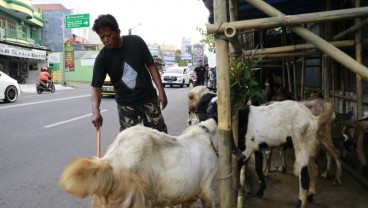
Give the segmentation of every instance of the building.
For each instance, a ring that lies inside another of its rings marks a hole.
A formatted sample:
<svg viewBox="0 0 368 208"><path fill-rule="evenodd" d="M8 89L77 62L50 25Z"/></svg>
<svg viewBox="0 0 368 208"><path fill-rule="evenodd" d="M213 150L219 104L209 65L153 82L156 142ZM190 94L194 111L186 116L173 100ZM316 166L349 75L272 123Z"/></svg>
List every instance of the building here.
<svg viewBox="0 0 368 208"><path fill-rule="evenodd" d="M42 36L41 31L44 24L42 16L42 11L32 6L29 0L17 1L0 0L0 70L14 78L25 77L27 82L30 78L38 75L37 69L47 62L47 57L48 49L42 42Z"/></svg>

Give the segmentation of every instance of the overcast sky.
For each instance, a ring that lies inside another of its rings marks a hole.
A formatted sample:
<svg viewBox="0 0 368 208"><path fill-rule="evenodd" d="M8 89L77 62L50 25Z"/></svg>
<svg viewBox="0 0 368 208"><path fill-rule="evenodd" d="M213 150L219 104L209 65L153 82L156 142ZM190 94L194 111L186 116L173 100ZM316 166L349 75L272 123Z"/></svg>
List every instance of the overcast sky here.
<svg viewBox="0 0 368 208"><path fill-rule="evenodd" d="M192 43L198 43L201 37L196 30L197 27L205 28L209 14L202 1L203 0L30 0L32 4L38 4L59 3L63 5L68 9L76 8L79 14L89 13L91 18L91 26L99 14L111 14L116 17L123 35L128 33L128 29L133 27L132 34L140 35L148 43L154 43L172 45L176 45L180 48L182 37L192 38Z"/></svg>

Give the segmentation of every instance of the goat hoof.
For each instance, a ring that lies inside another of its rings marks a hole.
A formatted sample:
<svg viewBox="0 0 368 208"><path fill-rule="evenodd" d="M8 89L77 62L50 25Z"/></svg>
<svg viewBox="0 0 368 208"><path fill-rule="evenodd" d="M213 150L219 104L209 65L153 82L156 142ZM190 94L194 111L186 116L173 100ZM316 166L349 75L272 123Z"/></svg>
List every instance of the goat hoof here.
<svg viewBox="0 0 368 208"><path fill-rule="evenodd" d="M261 198L263 197L263 191L257 191L257 193L255 195L256 197Z"/></svg>
<svg viewBox="0 0 368 208"><path fill-rule="evenodd" d="M302 203L303 202L299 199L297 203L296 208L301 208Z"/></svg>
<svg viewBox="0 0 368 208"><path fill-rule="evenodd" d="M277 171L280 173L284 173L282 174L286 173L286 167L282 166L281 165L278 169L277 167Z"/></svg>
<svg viewBox="0 0 368 208"><path fill-rule="evenodd" d="M327 176L327 172L325 172L321 174L321 177L325 178L326 180Z"/></svg>
<svg viewBox="0 0 368 208"><path fill-rule="evenodd" d="M338 186L342 185L341 179L337 178L336 177L333 181L333 185Z"/></svg>
<svg viewBox="0 0 368 208"><path fill-rule="evenodd" d="M308 194L307 200L309 203L313 203L314 198L315 194L310 194L309 196Z"/></svg>

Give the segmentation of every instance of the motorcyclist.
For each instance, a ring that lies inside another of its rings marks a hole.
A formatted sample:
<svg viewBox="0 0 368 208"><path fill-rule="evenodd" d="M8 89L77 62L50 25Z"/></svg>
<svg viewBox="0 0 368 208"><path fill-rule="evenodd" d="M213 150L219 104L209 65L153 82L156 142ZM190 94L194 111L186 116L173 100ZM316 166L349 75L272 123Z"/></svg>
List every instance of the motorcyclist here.
<svg viewBox="0 0 368 208"><path fill-rule="evenodd" d="M48 71L47 67L42 67L41 70L39 77L39 80L43 82L50 91L52 87L52 79L51 81L52 76L48 73ZM47 82L47 86L46 84Z"/></svg>

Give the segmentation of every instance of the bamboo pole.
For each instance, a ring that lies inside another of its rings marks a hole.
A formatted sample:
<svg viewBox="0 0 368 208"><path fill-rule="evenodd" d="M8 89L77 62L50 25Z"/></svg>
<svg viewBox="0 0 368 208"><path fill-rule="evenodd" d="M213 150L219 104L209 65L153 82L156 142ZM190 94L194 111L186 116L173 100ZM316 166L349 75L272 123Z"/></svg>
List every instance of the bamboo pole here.
<svg viewBox="0 0 368 208"><path fill-rule="evenodd" d="M248 20L239 21L223 23L211 24L206 25L207 31L209 34L216 33L220 33L224 32L225 28L231 26L235 27L238 30L250 29L259 28L272 28L284 26L290 26L303 24L308 23L314 23L330 21L336 21L344 19L352 18L357 17L368 16L368 7L359 7L361 8L356 8L336 10L320 12L304 14L294 15L268 15L272 17L267 18L263 18ZM256 4L262 6L262 8L266 8L260 3L254 2L258 0L256 0L246 1L252 5ZM259 10L263 11L262 9L257 7Z"/></svg>
<svg viewBox="0 0 368 208"><path fill-rule="evenodd" d="M230 138L231 140L231 117L230 93L229 70L228 72L229 62L228 53L229 49L226 41L221 39L215 39L216 52L217 72L218 79L217 83L218 111L218 131L219 153L219 180L220 204L220 208L228 208L232 207L232 201L233 197L232 186L231 151ZM214 0L214 5L215 23L227 22L226 1L218 0Z"/></svg>
<svg viewBox="0 0 368 208"><path fill-rule="evenodd" d="M352 58L340 50L321 38L317 35L303 27L299 26L293 26L289 27L292 31L313 44L320 50L355 73L360 75L364 79L368 80L368 68L363 65ZM266 3L267 2L256 0L244 0L254 6L268 15L272 16L276 16L285 17L285 15L281 12Z"/></svg>
<svg viewBox="0 0 368 208"><path fill-rule="evenodd" d="M293 92L294 96L294 100L296 100L297 102L298 98L298 92L297 77L297 68L296 59L294 56L293 61L293 66L292 71L293 69L293 87L294 91Z"/></svg>
<svg viewBox="0 0 368 208"><path fill-rule="evenodd" d="M282 85L285 89L286 85L286 72L285 74L286 68L286 63L288 63L288 60L284 61L282 61L283 68L282 69L282 78L283 82L282 84L284 85ZM288 45L287 44L286 31L286 27L282 27L282 37L281 42L282 40L282 46Z"/></svg>
<svg viewBox="0 0 368 208"><path fill-rule="evenodd" d="M231 45L230 55L237 56L241 55L242 51L237 35L237 32L235 28L233 27L227 27L225 30L225 36L226 36L228 40Z"/></svg>
<svg viewBox="0 0 368 208"><path fill-rule="evenodd" d="M238 164L238 160L236 156L232 154L232 165L231 163L233 176L232 177L232 185L233 193L234 193L232 197L233 198L232 203L234 205L239 203L242 204L241 201L242 196L239 196L240 193L244 193L246 191L240 192L238 193L237 187L241 187L240 184L240 177L238 169L239 169ZM232 27L227 27L224 32L230 44L230 56L232 56L236 57L240 56L242 52L238 37L238 35L236 29ZM233 139L236 146L238 146L238 114L234 114L232 118L232 135L233 135L232 139ZM235 0L229 0L229 7L230 21L236 21L237 17L235 5ZM237 203L238 198L239 198L239 202Z"/></svg>
<svg viewBox="0 0 368 208"><path fill-rule="evenodd" d="M365 19L365 20L359 23L354 25L346 30L343 31L336 35L332 37L332 40L339 40L348 35L356 31L361 29L364 26L368 24L368 18Z"/></svg>
<svg viewBox="0 0 368 208"><path fill-rule="evenodd" d="M302 60L301 75L301 100L305 99L304 98L305 86L305 59L303 56Z"/></svg>
<svg viewBox="0 0 368 208"><path fill-rule="evenodd" d="M254 50L243 50L243 54L246 55L250 55L254 53L256 55L265 54L278 53L303 50L311 49L315 49L316 47L315 45L311 44L299 44L297 45L292 45L276 47L259 49L254 52ZM355 45L355 41L353 40L344 40L342 41L334 41L330 42L330 44L336 47L350 47ZM366 39L362 41L365 43L368 43L368 39Z"/></svg>
<svg viewBox="0 0 368 208"><path fill-rule="evenodd" d="M357 99L357 118L361 118L363 115L363 89L362 78L360 75L356 74L356 79ZM362 42L361 44L362 34L361 29L360 29L356 31L355 36L356 45L355 46L356 60L358 63L362 63ZM361 1L362 0L355 0L355 8L360 7ZM356 18L355 21L355 25L359 25L362 22L360 18Z"/></svg>
<svg viewBox="0 0 368 208"><path fill-rule="evenodd" d="M324 98L328 99L330 96L330 78L329 80L330 74L331 58L324 54L323 57L324 62L323 67L323 73L322 80L324 87ZM331 26L331 22L325 22L324 25L324 38L325 40L329 40L330 39L332 35L331 34L332 29ZM331 10L331 0L326 0L325 4L326 10Z"/></svg>
<svg viewBox="0 0 368 208"><path fill-rule="evenodd" d="M300 57L307 56L311 56L318 55L322 54L318 51L313 51L309 52L300 52L286 53L272 54L258 55L252 56L257 59L260 58L266 59L267 58L283 58L297 56L302 56Z"/></svg>

